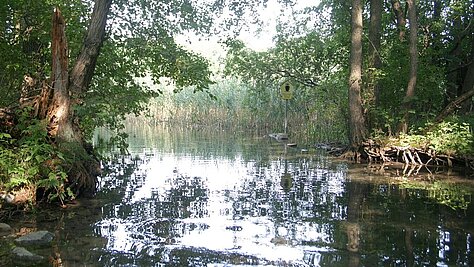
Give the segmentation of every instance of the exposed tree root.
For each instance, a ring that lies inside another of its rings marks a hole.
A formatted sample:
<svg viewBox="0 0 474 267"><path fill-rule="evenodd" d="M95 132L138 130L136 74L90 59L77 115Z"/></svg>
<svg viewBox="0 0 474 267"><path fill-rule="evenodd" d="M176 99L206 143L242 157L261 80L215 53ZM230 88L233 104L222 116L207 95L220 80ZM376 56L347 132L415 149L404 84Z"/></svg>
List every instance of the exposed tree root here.
<svg viewBox="0 0 474 267"><path fill-rule="evenodd" d="M431 149L424 149L408 146L394 146L392 145L382 146L370 140L362 144L363 157L365 157L368 162L375 163L400 162L409 165L418 165L423 166L428 165L454 167L456 166L461 167L468 167L474 171L474 159L463 157L459 157L454 155L438 154Z"/></svg>

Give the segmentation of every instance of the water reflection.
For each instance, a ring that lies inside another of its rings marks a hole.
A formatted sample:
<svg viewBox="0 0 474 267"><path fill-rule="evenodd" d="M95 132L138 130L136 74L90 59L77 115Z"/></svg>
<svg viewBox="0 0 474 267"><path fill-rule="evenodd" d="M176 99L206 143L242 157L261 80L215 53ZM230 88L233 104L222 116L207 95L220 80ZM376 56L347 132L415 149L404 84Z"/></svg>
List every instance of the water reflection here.
<svg viewBox="0 0 474 267"><path fill-rule="evenodd" d="M369 266L472 265L473 206L470 199L474 187L469 183L462 184L463 191L456 191L457 201L466 200L462 209L447 205L432 196L430 189L381 175L363 166L350 165L332 160L313 151L307 154L268 139L242 136L237 134L176 131L163 128L151 128L132 133L131 155L104 162L107 174L100 179L98 198L102 201L100 205L100 216L95 216L89 235L108 240L94 250L99 266L198 266L257 265L280 266ZM63 262L72 266L71 253L64 256ZM59 246L63 250L72 250L66 241ZM63 231L73 231L68 226Z"/></svg>

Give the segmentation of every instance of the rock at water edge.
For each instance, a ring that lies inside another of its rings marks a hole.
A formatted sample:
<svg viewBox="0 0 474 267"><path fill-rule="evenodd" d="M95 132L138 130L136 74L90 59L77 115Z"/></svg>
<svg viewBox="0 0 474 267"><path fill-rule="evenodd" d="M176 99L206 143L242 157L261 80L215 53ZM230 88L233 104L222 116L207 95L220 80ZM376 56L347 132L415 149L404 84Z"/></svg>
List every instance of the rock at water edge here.
<svg viewBox="0 0 474 267"><path fill-rule="evenodd" d="M23 246L41 246L50 245L53 239L54 239L54 235L50 232L46 231L37 231L18 238L13 241L18 245Z"/></svg>
<svg viewBox="0 0 474 267"><path fill-rule="evenodd" d="M35 262L39 262L44 260L44 257L41 256L36 254L32 253L24 248L22 247L15 247L12 251L13 260L16 262L21 263L25 265L30 265L34 263Z"/></svg>
<svg viewBox="0 0 474 267"><path fill-rule="evenodd" d="M2 236L9 235L12 231L12 229L10 225L4 223L0 223L0 236Z"/></svg>

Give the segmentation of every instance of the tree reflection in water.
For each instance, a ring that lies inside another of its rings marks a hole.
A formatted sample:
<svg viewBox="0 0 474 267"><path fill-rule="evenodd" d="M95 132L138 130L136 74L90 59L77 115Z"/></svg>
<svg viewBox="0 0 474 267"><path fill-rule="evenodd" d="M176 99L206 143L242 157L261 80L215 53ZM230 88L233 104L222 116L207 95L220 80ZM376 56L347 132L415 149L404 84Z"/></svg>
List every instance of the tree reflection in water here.
<svg viewBox="0 0 474 267"><path fill-rule="evenodd" d="M93 224L94 234L108 240L106 247L98 251L99 265L108 266L122 265L136 266L164 264L168 266L241 265L309 266L352 266L397 265L408 266L431 265L472 265L473 205L467 200L467 209L455 210L434 200L426 189L409 187L365 168L331 160L318 152L306 154L286 148L283 144L261 139L241 139L194 133L185 133L169 136L166 132L149 140L139 139L131 150L133 156L119 158L106 164L111 171L101 179L99 197L106 199L102 209L102 216ZM473 186L464 186L468 199Z"/></svg>

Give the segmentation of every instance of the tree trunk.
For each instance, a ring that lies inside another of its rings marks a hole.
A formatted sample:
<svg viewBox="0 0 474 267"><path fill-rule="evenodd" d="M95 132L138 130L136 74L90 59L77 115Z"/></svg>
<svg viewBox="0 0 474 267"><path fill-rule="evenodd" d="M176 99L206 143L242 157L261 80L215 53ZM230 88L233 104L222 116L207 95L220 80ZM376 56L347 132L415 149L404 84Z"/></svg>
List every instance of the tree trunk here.
<svg viewBox="0 0 474 267"><path fill-rule="evenodd" d="M96 0L91 18L91 20L83 46L71 72L69 86L71 91L76 97L80 94L86 91L92 79L96 64L105 36L105 28L108 14L111 6L112 0Z"/></svg>
<svg viewBox="0 0 474 267"><path fill-rule="evenodd" d="M367 137L367 131L363 111L361 97L361 85L362 81L361 77L362 63L362 32L363 28L362 15L362 5L361 0L352 0L352 26L351 41L350 64L349 91L349 112L350 120L349 124L350 138L350 143L353 148L358 148Z"/></svg>
<svg viewBox="0 0 474 267"><path fill-rule="evenodd" d="M446 89L445 104L448 105L460 95L462 79L461 68L458 66L462 65L462 61L461 56L463 52L462 50L462 46L460 45L462 38L459 33L454 35L454 40L452 41L453 47L449 52L447 63L447 71L448 69L447 78ZM462 25L461 19L458 15L452 23L455 31L461 29Z"/></svg>
<svg viewBox="0 0 474 267"><path fill-rule="evenodd" d="M408 125L410 110L414 95L417 79L418 57L418 52L417 45L418 39L417 35L418 33L417 29L418 29L415 0L407 0L410 26L410 38L409 42L410 60L410 68L409 79L406 94L403 101L402 106L402 110L404 114L399 126L399 133L407 133L408 129Z"/></svg>
<svg viewBox="0 0 474 267"><path fill-rule="evenodd" d="M51 81L53 92L52 100L48 107L48 112L47 117L49 122L48 127L49 135L56 139L57 143L79 141L75 135L70 117L71 100L70 99L68 87L68 47L65 32L65 22L60 11L56 8L53 15L52 44L52 70Z"/></svg>
<svg viewBox="0 0 474 267"><path fill-rule="evenodd" d="M58 9L56 9L53 18L52 65L52 98L47 106L48 132L65 155L71 157L73 161L68 174L70 185L76 194L85 193L92 193L95 189L97 176L100 172L99 163L94 157L90 148L84 139L77 120L72 113L74 102L71 98L72 93L77 97L82 93L86 91L91 81L102 44L104 40L106 20L112 0L96 0L91 20L83 46L70 75L68 75L68 51L65 33L65 23Z"/></svg>
<svg viewBox="0 0 474 267"><path fill-rule="evenodd" d="M454 113L455 111L461 107L461 104L468 100L471 100L474 95L474 54L470 56L473 58L470 64L463 83L463 87L466 92L449 103L440 113L436 118L434 122L440 122L450 115Z"/></svg>
<svg viewBox="0 0 474 267"><path fill-rule="evenodd" d="M394 13L396 17L396 21L397 27L399 34L399 40L401 41L405 41L406 22L405 13L402 8L401 4L399 0L392 0L392 6Z"/></svg>
<svg viewBox="0 0 474 267"><path fill-rule="evenodd" d="M20 106L30 106L34 108L32 115L47 122L48 134L54 144L66 158L62 163L68 175L69 188L76 194L91 193L95 191L97 176L100 171L99 163L93 154L92 147L85 141L79 125L78 118L74 117L73 110L74 104L79 102L78 97L88 89L95 69L98 56L105 37L105 28L109 11L111 7L112 0L96 0L85 40L83 46L71 72L68 74L68 47L65 32L65 22L58 8L54 10L52 21L52 70L49 82L44 78L40 81L26 74L21 93ZM8 110L0 110L0 128L9 128L13 123ZM31 95L32 89L36 92L40 91L40 95Z"/></svg>
<svg viewBox="0 0 474 267"><path fill-rule="evenodd" d="M443 43L441 31L438 27L432 27L434 28L427 33L429 40L428 45L432 46L432 50L435 52L432 61L435 66L442 67L442 60L441 51L443 47ZM443 21L441 16L442 12L443 5L441 0L433 0L433 12L432 23L440 25ZM432 36L429 36L430 32Z"/></svg>
<svg viewBox="0 0 474 267"><path fill-rule="evenodd" d="M368 51L369 53L369 68L370 76L371 88L368 89L373 92L374 102L377 107L380 99L380 87L378 81L377 72L381 69L382 65L380 56L381 38L381 28L382 7L383 3L382 0L370 0L370 14L369 37L369 42L370 42Z"/></svg>

